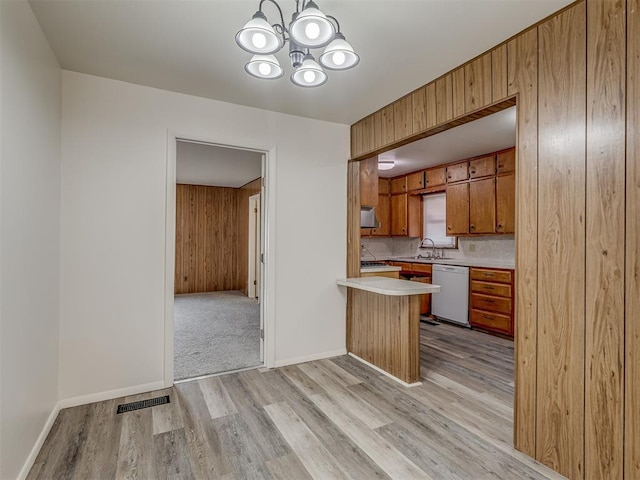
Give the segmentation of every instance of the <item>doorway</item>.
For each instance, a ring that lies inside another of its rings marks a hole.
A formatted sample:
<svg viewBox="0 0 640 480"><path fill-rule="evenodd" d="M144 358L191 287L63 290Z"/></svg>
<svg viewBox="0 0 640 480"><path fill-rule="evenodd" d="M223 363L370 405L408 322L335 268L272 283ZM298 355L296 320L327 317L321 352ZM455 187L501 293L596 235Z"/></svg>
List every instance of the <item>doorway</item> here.
<svg viewBox="0 0 640 480"><path fill-rule="evenodd" d="M266 156L261 152L186 140L176 139L174 268L173 329L173 380L178 381L262 366L264 362L262 290L262 258L264 250L264 222L261 201L265 191L263 181Z"/></svg>

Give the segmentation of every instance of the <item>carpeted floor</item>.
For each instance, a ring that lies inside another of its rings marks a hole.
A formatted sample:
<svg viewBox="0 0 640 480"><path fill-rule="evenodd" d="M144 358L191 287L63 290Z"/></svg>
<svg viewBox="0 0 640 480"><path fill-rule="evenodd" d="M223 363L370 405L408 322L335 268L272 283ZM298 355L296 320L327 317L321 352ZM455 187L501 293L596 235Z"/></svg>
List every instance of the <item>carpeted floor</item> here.
<svg viewBox="0 0 640 480"><path fill-rule="evenodd" d="M176 295L174 306L174 378L178 380L260 365L259 351L260 347L260 334L259 305L255 299L250 299L238 291L225 291L206 293Z"/></svg>

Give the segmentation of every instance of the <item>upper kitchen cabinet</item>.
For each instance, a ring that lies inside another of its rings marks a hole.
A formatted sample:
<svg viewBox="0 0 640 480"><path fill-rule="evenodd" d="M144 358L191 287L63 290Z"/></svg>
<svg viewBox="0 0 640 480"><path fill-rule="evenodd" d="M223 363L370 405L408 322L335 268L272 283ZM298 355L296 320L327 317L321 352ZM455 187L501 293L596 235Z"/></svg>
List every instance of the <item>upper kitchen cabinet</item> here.
<svg viewBox="0 0 640 480"><path fill-rule="evenodd" d="M488 234L495 233L496 229L496 212L495 214L496 185L495 178L488 178L480 180L469 182L469 233L474 234Z"/></svg>
<svg viewBox="0 0 640 480"><path fill-rule="evenodd" d="M496 171L495 162L495 155L490 155L488 156L481 157L469 161L469 179L478 178L495 175Z"/></svg>
<svg viewBox="0 0 640 480"><path fill-rule="evenodd" d="M455 184L451 184L447 186L446 197L446 219L447 229L446 234L449 236L469 234L469 182Z"/></svg>
<svg viewBox="0 0 640 480"><path fill-rule="evenodd" d="M390 186L392 195L399 194L407 192L407 176L403 176L397 178L391 179L391 182Z"/></svg>
<svg viewBox="0 0 640 480"><path fill-rule="evenodd" d="M420 171L410 174L408 174L406 182L408 191L412 191L424 189L425 185L425 171Z"/></svg>
<svg viewBox="0 0 640 480"><path fill-rule="evenodd" d="M422 237L422 197L418 195L405 194L391 195L391 236Z"/></svg>
<svg viewBox="0 0 640 480"><path fill-rule="evenodd" d="M515 171L515 148L512 148L498 153L496 157L496 174L510 173Z"/></svg>
<svg viewBox="0 0 640 480"><path fill-rule="evenodd" d="M367 237L371 236L384 237L389 236L391 231L391 208L390 185L390 180L385 178L378 178L378 199L375 214L380 226L376 228L361 228L361 237Z"/></svg>
<svg viewBox="0 0 640 480"><path fill-rule="evenodd" d="M492 103L492 53L487 53L469 63L464 67L465 85L465 111L468 113L486 106Z"/></svg>
<svg viewBox="0 0 640 480"><path fill-rule="evenodd" d="M515 173L496 177L496 233L515 233Z"/></svg>
<svg viewBox="0 0 640 480"><path fill-rule="evenodd" d="M360 202L361 206L377 206L378 202L378 182L377 157L373 157L368 159L360 161Z"/></svg>
<svg viewBox="0 0 640 480"><path fill-rule="evenodd" d="M446 184L446 166L439 166L441 167L430 168L425 171L425 187L432 187L441 186Z"/></svg>
<svg viewBox="0 0 640 480"><path fill-rule="evenodd" d="M447 182L450 183L467 180L469 177L468 168L469 164L468 162L456 163L458 164L449 165L446 167L447 177Z"/></svg>

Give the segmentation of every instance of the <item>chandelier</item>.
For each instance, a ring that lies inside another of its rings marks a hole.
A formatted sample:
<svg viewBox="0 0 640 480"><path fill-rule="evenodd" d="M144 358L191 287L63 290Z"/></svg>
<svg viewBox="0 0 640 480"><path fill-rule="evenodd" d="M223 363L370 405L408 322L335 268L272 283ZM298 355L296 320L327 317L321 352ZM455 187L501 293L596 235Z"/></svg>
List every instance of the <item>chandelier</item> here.
<svg viewBox="0 0 640 480"><path fill-rule="evenodd" d="M245 71L252 76L263 79L275 79L284 76L284 71L274 54L289 41L289 56L294 70L290 78L294 84L303 87L316 87L324 84L327 80L327 75L322 67L331 70L344 70L357 66L359 57L340 31L340 26L336 18L324 14L312 0L295 0L296 9L288 26L286 27L282 10L275 0L260 0L258 11L236 35L235 39L240 48L254 55L245 66ZM265 1L272 3L277 7L280 17L280 23L270 24L262 10ZM316 62L310 50L326 47Z"/></svg>

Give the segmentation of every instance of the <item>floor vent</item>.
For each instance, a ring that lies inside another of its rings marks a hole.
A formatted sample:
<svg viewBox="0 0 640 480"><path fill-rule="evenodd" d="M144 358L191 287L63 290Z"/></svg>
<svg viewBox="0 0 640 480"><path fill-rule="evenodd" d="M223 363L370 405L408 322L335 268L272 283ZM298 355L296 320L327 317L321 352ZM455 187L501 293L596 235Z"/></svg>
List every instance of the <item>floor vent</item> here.
<svg viewBox="0 0 640 480"><path fill-rule="evenodd" d="M167 396L158 397L150 399L134 402L118 405L117 410L117 414L125 413L141 409L162 405L170 403L170 399L169 395L165 395Z"/></svg>

